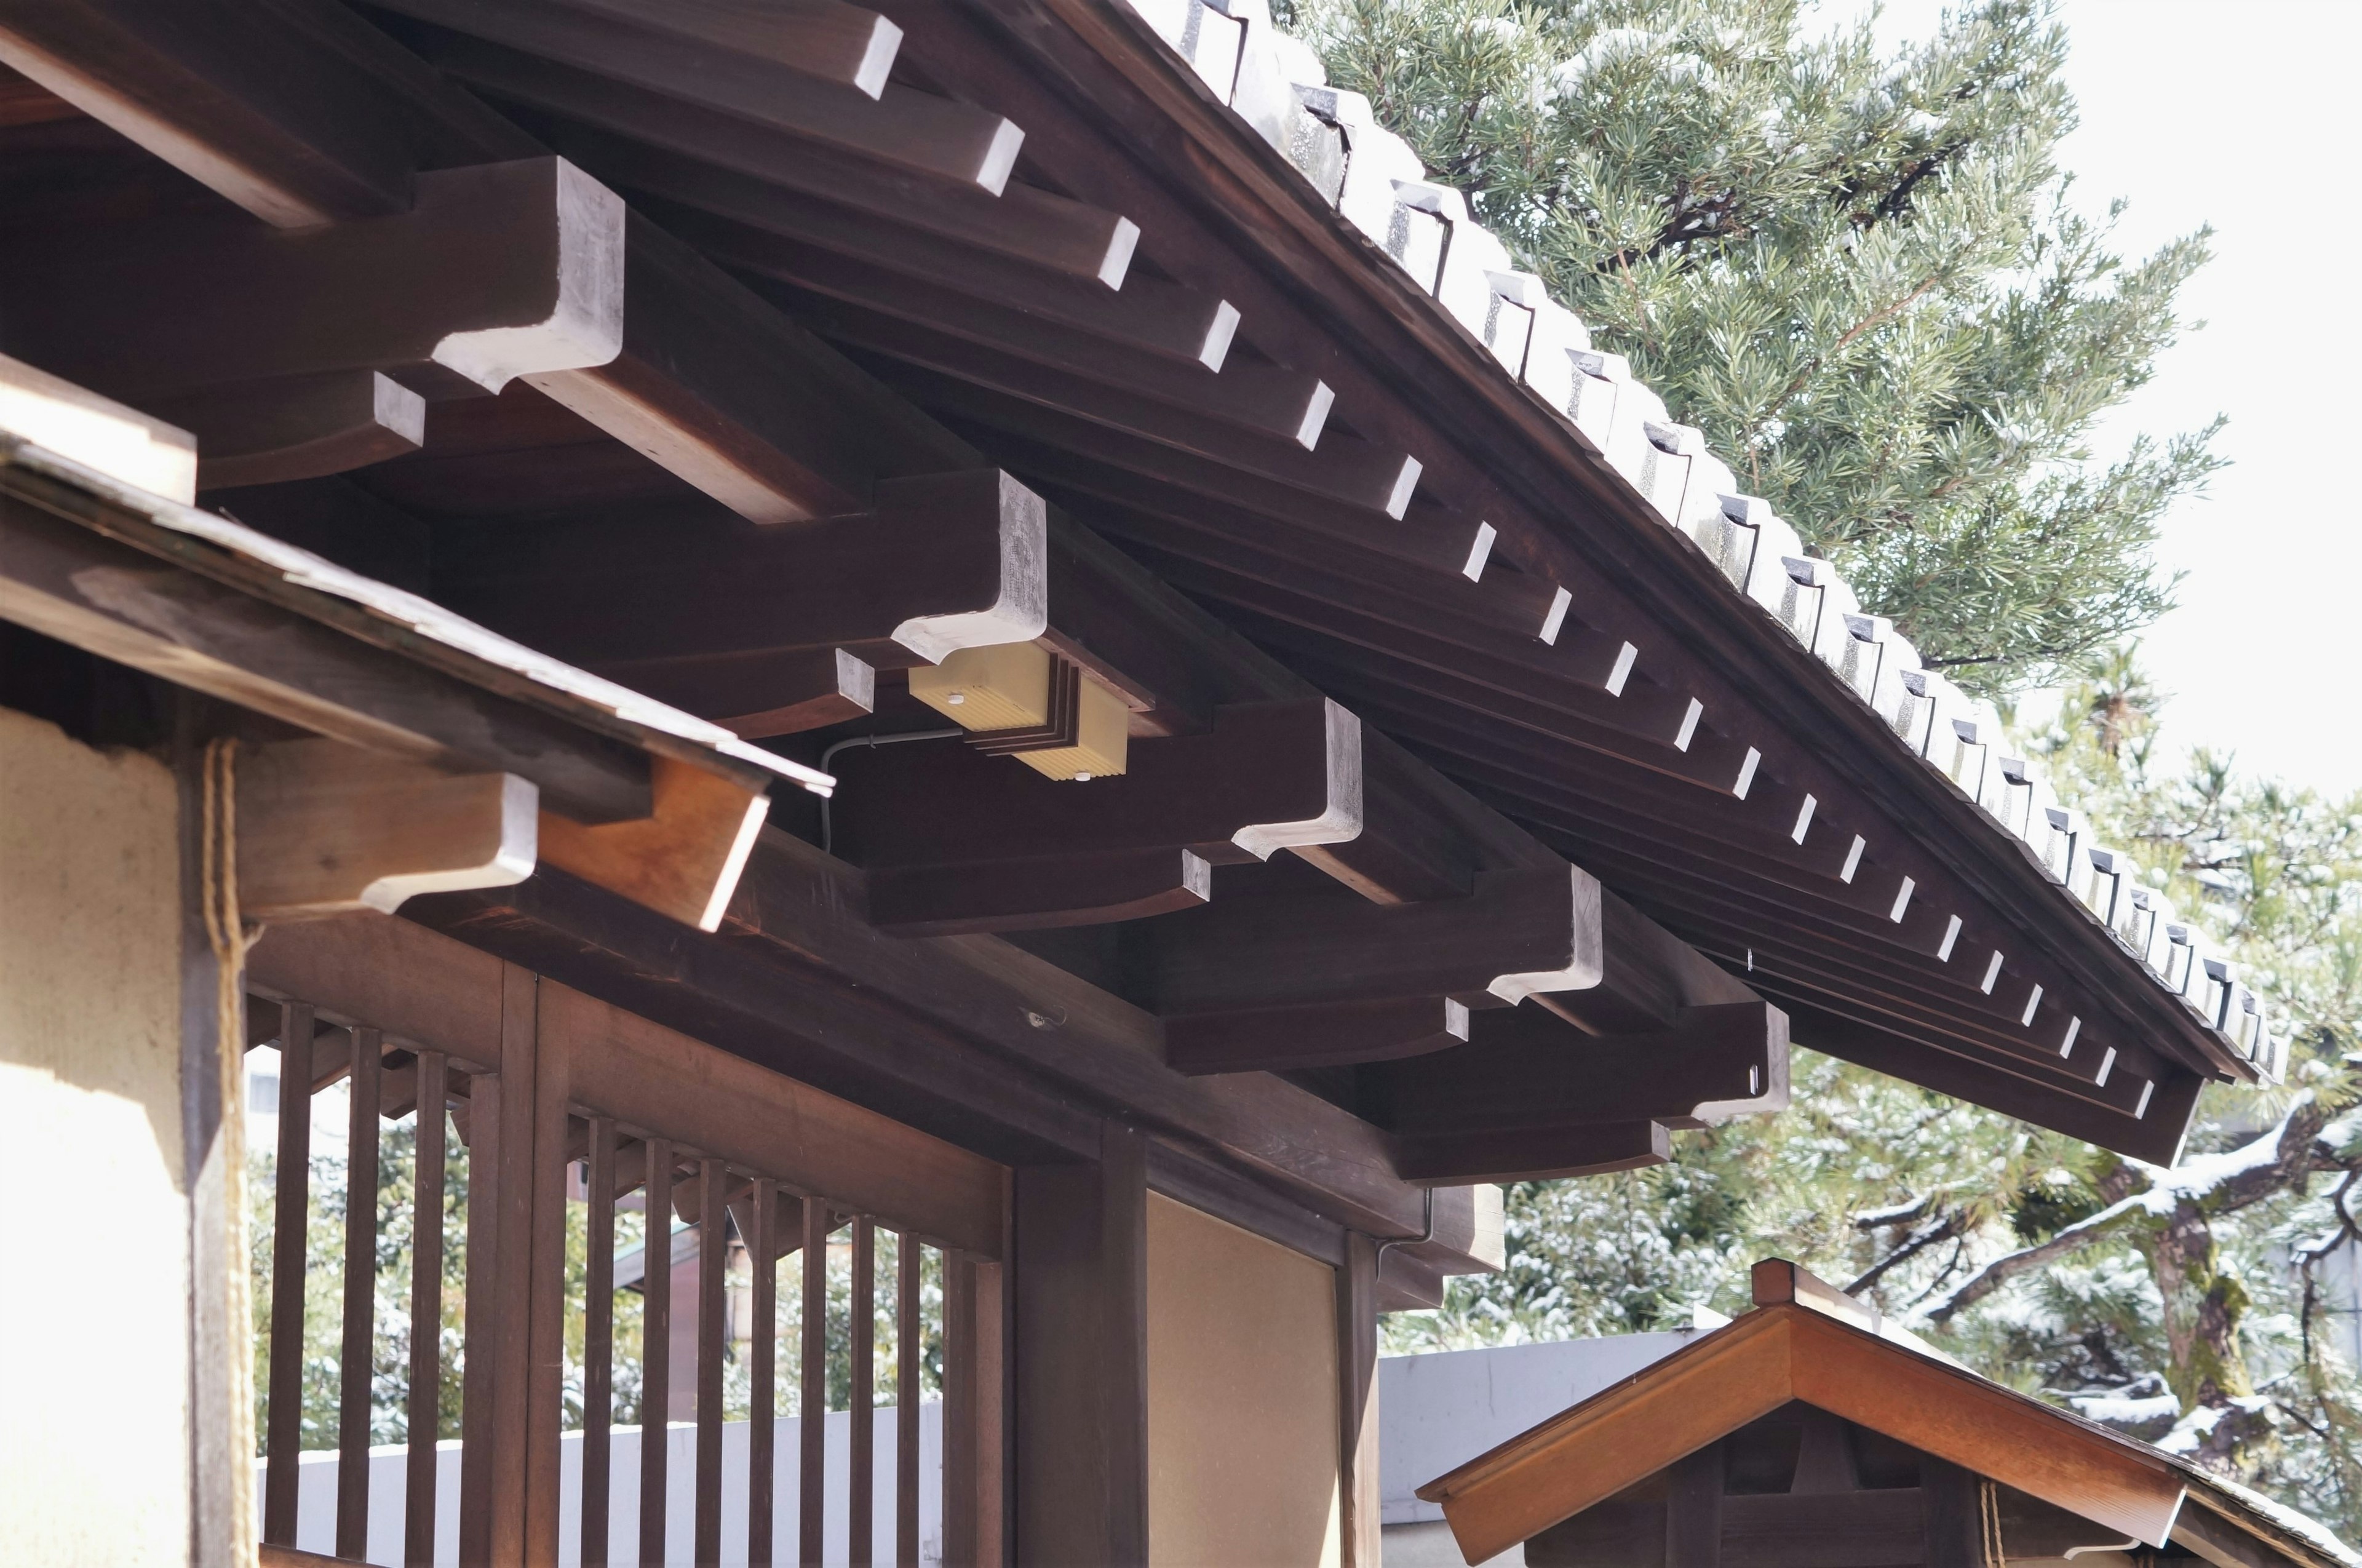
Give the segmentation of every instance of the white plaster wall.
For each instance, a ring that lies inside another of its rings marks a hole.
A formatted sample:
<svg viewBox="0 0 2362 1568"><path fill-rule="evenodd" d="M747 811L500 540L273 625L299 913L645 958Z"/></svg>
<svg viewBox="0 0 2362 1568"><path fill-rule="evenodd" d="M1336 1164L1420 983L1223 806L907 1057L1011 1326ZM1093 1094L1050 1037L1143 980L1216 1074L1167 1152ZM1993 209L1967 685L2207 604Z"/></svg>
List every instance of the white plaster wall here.
<svg viewBox="0 0 2362 1568"><path fill-rule="evenodd" d="M190 1214L182 1174L178 810L175 782L168 768L143 754L101 755L39 720L0 708L0 1562L27 1568L104 1563L115 1568L187 1562L190 1549Z"/></svg>

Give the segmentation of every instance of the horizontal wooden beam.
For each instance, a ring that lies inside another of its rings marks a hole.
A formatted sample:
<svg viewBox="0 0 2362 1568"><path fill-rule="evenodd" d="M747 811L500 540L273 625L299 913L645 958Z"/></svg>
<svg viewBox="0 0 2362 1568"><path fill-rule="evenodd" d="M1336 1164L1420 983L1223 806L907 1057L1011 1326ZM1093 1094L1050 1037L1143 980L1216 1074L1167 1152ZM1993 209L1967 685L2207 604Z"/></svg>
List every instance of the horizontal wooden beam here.
<svg viewBox="0 0 2362 1568"><path fill-rule="evenodd" d="M421 893L511 885L531 875L535 866L537 790L515 774L457 775L371 754L337 740L315 739L276 743L241 752L236 759L237 873L240 910L248 918L268 922L307 919L366 909L390 913L409 897Z"/></svg>
<svg viewBox="0 0 2362 1568"><path fill-rule="evenodd" d="M494 7L450 0L375 0L381 8L533 58L557 61L609 79L738 116L766 127L922 174L999 193L1023 141L1021 130L988 110L879 79L873 87L788 65L800 51L778 34L799 19L785 15L771 18L767 39L749 28L681 28L663 12L547 0L505 0Z"/></svg>
<svg viewBox="0 0 2362 1568"><path fill-rule="evenodd" d="M1452 1053L1371 1067L1363 1075L1374 1117L1404 1137L1643 1121L1691 1128L1731 1116L1783 1110L1788 1095L1788 1020L1781 1009L1756 1000L1687 1009L1668 1027L1644 1034L1588 1038L1551 1016L1529 1009L1476 1012L1470 1043Z"/></svg>
<svg viewBox="0 0 2362 1568"><path fill-rule="evenodd" d="M1412 996L1177 1015L1165 1019L1166 1060L1177 1070L1191 1074L1289 1070L1386 1061L1451 1049L1467 1041L1471 1014L1466 1005L1444 996Z"/></svg>
<svg viewBox="0 0 2362 1568"><path fill-rule="evenodd" d="M758 178L809 197L831 201L1109 289L1120 287L1128 271L1139 231L1128 219L1011 178L998 195L789 136L732 116L466 39L420 41L427 59L451 76L510 108L531 131L562 152L571 148L594 167L607 166L613 138L619 136Z"/></svg>
<svg viewBox="0 0 2362 1568"><path fill-rule="evenodd" d="M880 479L974 466L965 451L849 362L648 220L635 213L627 219L622 349L605 364L531 376L532 384L754 524L797 524L870 510Z"/></svg>
<svg viewBox="0 0 2362 1568"><path fill-rule="evenodd" d="M573 165L548 156L420 174L414 208L400 215L281 232L241 222L132 230L77 231L0 248L0 285L21 304L0 327L7 351L111 395L131 399L296 376L436 365L495 392L514 376L600 365L616 357L623 337L624 215L621 200Z"/></svg>
<svg viewBox="0 0 2362 1568"><path fill-rule="evenodd" d="M1011 860L877 868L869 878L868 919L880 930L904 936L1049 929L1133 920L1202 906L1212 895L1211 867L1187 847L1167 846Z"/></svg>
<svg viewBox="0 0 2362 1568"><path fill-rule="evenodd" d="M98 532L78 519L103 515L100 503L20 467L0 467L0 616L100 656L327 736L450 772L513 773L538 786L543 804L588 823L641 817L649 812L648 759L644 753L512 698L495 694Z"/></svg>
<svg viewBox="0 0 2362 1568"><path fill-rule="evenodd" d="M593 824L579 824L552 812L541 818L540 852L547 863L702 931L717 930L769 807L764 795L720 775L661 756L652 759L652 811L644 819Z"/></svg>
<svg viewBox="0 0 2362 1568"><path fill-rule="evenodd" d="M1031 640L1046 627L1045 518L1039 498L994 469L880 481L875 512L798 528L759 531L712 526L696 532L631 520L480 531L486 536L439 562L438 589L452 606L525 644L583 661L627 684L645 678L687 698L709 670L723 688L690 704L707 713L756 702L746 661L756 656L844 648L878 668L936 662L960 648ZM811 695L807 685L781 690L788 704Z"/></svg>
<svg viewBox="0 0 2362 1568"><path fill-rule="evenodd" d="M414 452L425 442L425 403L418 394L375 370L354 370L236 386L210 387L198 393L147 399L149 410L193 433L199 442L198 488L203 491L286 482L337 474Z"/></svg>
<svg viewBox="0 0 2362 1568"><path fill-rule="evenodd" d="M836 761L845 783L833 811L838 853L872 869L905 869L1179 847L1216 863L1264 859L1280 847L1349 840L1362 829L1360 726L1351 714L1320 698L1219 708L1210 733L1134 741L1127 775L1081 783L1053 781L957 745L918 745L844 752Z"/></svg>
<svg viewBox="0 0 2362 1568"><path fill-rule="evenodd" d="M1556 1127L1413 1135L1391 1139L1395 1168L1404 1181L1424 1186L1561 1179L1607 1174L1667 1163L1671 1154L1670 1131L1661 1123L1645 1121L1628 1123L1590 1123Z"/></svg>
<svg viewBox="0 0 2362 1568"><path fill-rule="evenodd" d="M403 213L411 205L417 167L531 156L531 141L342 6L301 0L262 7L237 0L69 0L12 9L0 21L0 60L273 226L297 227Z"/></svg>
<svg viewBox="0 0 2362 1568"><path fill-rule="evenodd" d="M1579 990L1597 984L1602 972L1599 885L1581 870L1562 865L1555 869L1484 872L1467 897L1382 906L1339 889L1317 895L1224 899L1204 911L1159 922L1137 933L1129 956L1141 999L1166 1016L1378 999L1473 995L1513 1004L1534 993Z"/></svg>
<svg viewBox="0 0 2362 1568"><path fill-rule="evenodd" d="M1032 266L837 204L814 202L762 181L646 147L625 144L601 157L601 170L670 229L727 266L772 276L778 242L866 266L910 287L929 286L947 296L985 301L1106 342L1209 370L1223 370L1240 319L1238 311L1218 296L1154 278L1127 274L1120 290Z"/></svg>

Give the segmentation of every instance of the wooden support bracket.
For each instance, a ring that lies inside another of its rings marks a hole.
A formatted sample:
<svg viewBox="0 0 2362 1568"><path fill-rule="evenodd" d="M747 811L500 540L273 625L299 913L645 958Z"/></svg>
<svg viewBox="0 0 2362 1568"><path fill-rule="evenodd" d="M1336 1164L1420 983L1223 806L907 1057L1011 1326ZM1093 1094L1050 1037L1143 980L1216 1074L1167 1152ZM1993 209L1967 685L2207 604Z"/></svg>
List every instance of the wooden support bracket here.
<svg viewBox="0 0 2362 1568"><path fill-rule="evenodd" d="M453 775L326 738L276 743L249 752L237 759L237 867L241 911L263 922L330 915L367 908L390 912L414 894L513 885L535 869L538 790L513 774Z"/></svg>
<svg viewBox="0 0 2362 1568"><path fill-rule="evenodd" d="M651 756L652 816L643 820L585 825L546 812L540 818L541 854L546 863L705 932L716 931L768 811L764 795L673 758Z"/></svg>
<svg viewBox="0 0 2362 1568"><path fill-rule="evenodd" d="M375 370L354 370L221 388L151 403L159 414L190 429L199 441L198 487L203 490L270 484L341 473L418 450L425 439L425 399Z"/></svg>

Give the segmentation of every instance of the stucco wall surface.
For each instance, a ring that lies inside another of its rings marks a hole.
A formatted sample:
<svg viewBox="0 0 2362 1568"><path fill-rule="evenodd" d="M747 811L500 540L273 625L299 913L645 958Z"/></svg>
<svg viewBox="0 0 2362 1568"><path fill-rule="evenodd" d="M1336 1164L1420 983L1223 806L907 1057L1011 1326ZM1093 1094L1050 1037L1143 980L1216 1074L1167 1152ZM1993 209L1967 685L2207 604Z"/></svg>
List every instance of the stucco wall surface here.
<svg viewBox="0 0 2362 1568"><path fill-rule="evenodd" d="M28 1568L101 1563L133 1568L189 1559L190 1224L182 1153L180 1044L180 879L175 780L165 766L144 755L102 756L45 723L0 707L0 1562Z"/></svg>
<svg viewBox="0 0 2362 1568"><path fill-rule="evenodd" d="M1334 1270L1168 1198L1151 1194L1147 1220L1150 1558L1155 1568L1330 1568L1341 1561Z"/></svg>

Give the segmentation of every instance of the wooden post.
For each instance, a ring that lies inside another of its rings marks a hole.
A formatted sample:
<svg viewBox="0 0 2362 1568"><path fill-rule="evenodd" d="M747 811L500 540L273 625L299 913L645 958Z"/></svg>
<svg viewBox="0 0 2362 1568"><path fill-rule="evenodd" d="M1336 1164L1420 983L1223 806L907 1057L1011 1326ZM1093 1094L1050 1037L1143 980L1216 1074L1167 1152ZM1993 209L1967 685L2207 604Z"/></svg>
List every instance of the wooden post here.
<svg viewBox="0 0 2362 1568"><path fill-rule="evenodd" d="M579 1538L581 1562L602 1566L608 1561L612 1503L612 1456L614 1229L617 1128L612 1117L593 1117L590 1121L586 1176L588 1204L586 1236L585 1353Z"/></svg>
<svg viewBox="0 0 2362 1568"><path fill-rule="evenodd" d="M554 1560L557 1517L557 1461L563 1308L565 1078L563 1053L542 1040L538 1026L538 977L527 969L502 964L500 1073L475 1077L471 1088L466 1373L464 1382L460 1562L469 1568Z"/></svg>
<svg viewBox="0 0 2362 1568"><path fill-rule="evenodd" d="M754 1234L748 1238L753 1274L750 1386L748 1562L751 1568L773 1568L776 1495L777 1264L778 1257L778 1192L777 1181L762 1177L754 1184Z"/></svg>
<svg viewBox="0 0 2362 1568"><path fill-rule="evenodd" d="M1981 1510L1981 1478L1957 1464L1923 1453L1920 1459L1925 1538L1925 1562L1928 1568L1982 1568L1985 1562Z"/></svg>
<svg viewBox="0 0 2362 1568"><path fill-rule="evenodd" d="M261 1537L268 1543L292 1547L295 1540L301 1440L304 1309L308 1225L308 1173L314 1010L309 1003L290 1001L281 1005L281 1077L275 1196L264 1507Z"/></svg>
<svg viewBox="0 0 2362 1568"><path fill-rule="evenodd" d="M436 1458L441 1410L441 1352L447 1060L439 1051L419 1053L416 1075L410 1353L406 1413L406 1462L403 1562L410 1568L432 1568L436 1521Z"/></svg>
<svg viewBox="0 0 2362 1568"><path fill-rule="evenodd" d="M1146 1217L1145 1139L1134 1130L1109 1123L1098 1164L1020 1167L1014 1177L1013 1397L1015 1547L1020 1562L1135 1568L1147 1559Z"/></svg>
<svg viewBox="0 0 2362 1568"><path fill-rule="evenodd" d="M670 1353L671 1198L674 1155L668 1140L652 1137L646 1141L646 1165L642 1284L642 1309L639 1530L641 1561L662 1563L666 1556Z"/></svg>
<svg viewBox="0 0 2362 1568"><path fill-rule="evenodd" d="M907 1231L897 1236L896 1410L896 1486L895 1562L898 1568L919 1568L920 1457L922 1349L921 1306L922 1244Z"/></svg>
<svg viewBox="0 0 2362 1568"><path fill-rule="evenodd" d="M871 1220L863 1215L854 1220L852 1238L850 1310L851 1371L848 1485L848 1562L852 1568L872 1568L874 1527L875 1318L875 1229Z"/></svg>
<svg viewBox="0 0 2362 1568"><path fill-rule="evenodd" d="M826 1375L826 1329L829 1208L825 1199L808 1196L803 1201L800 1391L799 1562L801 1568L821 1568L824 1540Z"/></svg>
<svg viewBox="0 0 2362 1568"><path fill-rule="evenodd" d="M708 1156L700 1160L698 1176L699 1264L697 1283L696 1460L694 1499L694 1562L717 1564L721 1555L723 1355L727 1331L726 1297L727 1173L723 1160Z"/></svg>
<svg viewBox="0 0 2362 1568"><path fill-rule="evenodd" d="M1380 1568L1382 1548L1376 1294L1380 1242L1366 1235L1348 1230L1345 1236L1346 1254L1336 1274L1337 1353L1340 1395L1339 1453L1341 1554L1344 1568Z"/></svg>
<svg viewBox="0 0 2362 1568"><path fill-rule="evenodd" d="M382 1078L382 1042L377 1028L359 1027L350 1030L349 1106L338 1405L338 1453L336 1547L337 1556L359 1560L365 1555L368 1543L370 1458L374 1371L374 1319L377 1257L377 1204L380 1183L379 1113Z"/></svg>
<svg viewBox="0 0 2362 1568"><path fill-rule="evenodd" d="M1722 1500L1725 1482L1723 1444L1715 1442L1686 1456L1672 1465L1666 1513L1666 1568L1717 1568L1720 1562Z"/></svg>

